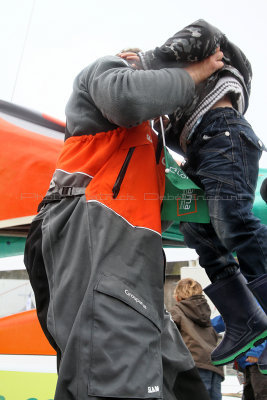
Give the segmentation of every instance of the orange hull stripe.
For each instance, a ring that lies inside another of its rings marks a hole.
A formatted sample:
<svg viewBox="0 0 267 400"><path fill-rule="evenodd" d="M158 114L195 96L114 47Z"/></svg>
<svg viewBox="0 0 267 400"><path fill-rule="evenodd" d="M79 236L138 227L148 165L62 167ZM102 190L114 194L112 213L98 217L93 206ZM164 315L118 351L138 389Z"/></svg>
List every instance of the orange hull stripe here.
<svg viewBox="0 0 267 400"><path fill-rule="evenodd" d="M50 181L54 171L57 159L63 146L62 141L37 134L16 126L0 118L0 128L3 138L1 142L0 170L1 176L0 195L1 199L0 214L0 220L5 220L35 215L39 204L48 189Z"/></svg>
<svg viewBox="0 0 267 400"><path fill-rule="evenodd" d="M36 310L32 310L5 317L0 319L0 354L13 354L46 355L55 355L56 353L47 340L42 330L37 317Z"/></svg>

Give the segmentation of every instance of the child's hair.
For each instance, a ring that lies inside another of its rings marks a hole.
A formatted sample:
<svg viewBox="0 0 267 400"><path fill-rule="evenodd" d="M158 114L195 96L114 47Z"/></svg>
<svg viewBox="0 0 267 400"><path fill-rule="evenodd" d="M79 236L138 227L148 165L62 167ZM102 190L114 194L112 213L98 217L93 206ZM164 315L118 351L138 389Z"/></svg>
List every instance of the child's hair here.
<svg viewBox="0 0 267 400"><path fill-rule="evenodd" d="M199 282L196 281L191 278L187 278L180 280L177 284L174 291L174 298L179 301L186 299L194 295L198 295L202 294L203 289Z"/></svg>

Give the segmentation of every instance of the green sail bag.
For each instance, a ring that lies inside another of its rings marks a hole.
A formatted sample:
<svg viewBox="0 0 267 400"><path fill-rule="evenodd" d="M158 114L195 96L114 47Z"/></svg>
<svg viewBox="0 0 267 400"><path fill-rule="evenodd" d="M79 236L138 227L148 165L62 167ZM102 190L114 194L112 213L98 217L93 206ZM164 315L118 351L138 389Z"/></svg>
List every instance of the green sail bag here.
<svg viewBox="0 0 267 400"><path fill-rule="evenodd" d="M160 118L163 142L165 161L165 192L162 207L161 216L161 220L195 222L202 223L208 223L210 220L207 202L205 198L205 192L200 188L191 180L189 178L173 158L166 147L164 130L162 118Z"/></svg>

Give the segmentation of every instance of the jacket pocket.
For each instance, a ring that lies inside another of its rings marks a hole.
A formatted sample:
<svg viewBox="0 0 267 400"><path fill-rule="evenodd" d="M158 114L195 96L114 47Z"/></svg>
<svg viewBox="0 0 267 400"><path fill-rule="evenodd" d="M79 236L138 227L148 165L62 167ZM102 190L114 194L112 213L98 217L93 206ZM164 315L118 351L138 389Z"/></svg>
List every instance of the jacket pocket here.
<svg viewBox="0 0 267 400"><path fill-rule="evenodd" d="M263 150L267 150L264 145L259 138L255 135L253 131L248 130L240 133L240 138L242 153L242 158L244 171L244 175L246 180L247 185L253 193L256 189L258 178L258 167L260 158Z"/></svg>
<svg viewBox="0 0 267 400"><path fill-rule="evenodd" d="M114 277L103 275L95 287L93 303L93 326L91 346L91 353L88 394L92 396L126 398L162 398L162 374L160 344L161 324L158 316L149 303L140 296L137 292L122 281Z"/></svg>
<svg viewBox="0 0 267 400"><path fill-rule="evenodd" d="M128 152L122 166L120 171L118 175L112 190L113 194L113 198L115 198L118 196L120 189L122 183L124 178L130 161L132 156L135 149L135 147L131 147L128 151Z"/></svg>

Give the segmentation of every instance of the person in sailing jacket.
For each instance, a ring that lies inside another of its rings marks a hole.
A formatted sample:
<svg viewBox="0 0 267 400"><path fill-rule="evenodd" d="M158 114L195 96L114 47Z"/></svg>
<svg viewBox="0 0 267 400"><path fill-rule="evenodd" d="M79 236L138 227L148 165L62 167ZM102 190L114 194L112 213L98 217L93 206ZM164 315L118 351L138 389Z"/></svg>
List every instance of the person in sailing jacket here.
<svg viewBox="0 0 267 400"><path fill-rule="evenodd" d="M178 348L173 339L177 334L163 306L164 258L162 251L160 211L165 179L162 155L157 152L157 138L147 121L164 114L173 113L177 106L185 107L192 101L195 91L195 85L223 66L221 61L223 54L218 50L203 61L183 69L176 67L147 71L135 69L127 60L117 56L107 56L97 60L81 71L74 81L73 90L66 107L66 137L49 189L40 206L40 211L32 223L25 249L25 262L36 297L37 313L44 332L58 353L58 380L54 400L84 400L107 397L120 398L176 398L177 376L181 372L194 370L194 363L183 343ZM164 370L164 386L162 365Z"/></svg>
<svg viewBox="0 0 267 400"><path fill-rule="evenodd" d="M148 68L166 62L176 61L178 65L184 65L194 60L199 60L213 48L219 46L224 54L224 67L198 86L192 103L186 109L178 107L174 113L170 115L170 123L167 129L169 147L182 151L186 159L184 169L190 178L206 191L211 221L209 224L181 223L180 228L188 247L195 248L200 257L200 263L205 269L212 283L205 291L222 315L227 327L224 339L211 355L214 365L223 365L231 362L238 356L253 346L255 342L263 340L267 335L267 228L251 213L258 176L259 162L262 153L266 148L244 117L249 101L252 73L251 65L242 51L235 45L219 30L205 21L199 20L178 32L161 47L141 55ZM259 359L260 370L267 375L267 350ZM235 250L239 263L231 256ZM255 296L262 307L264 311L258 306Z"/></svg>

